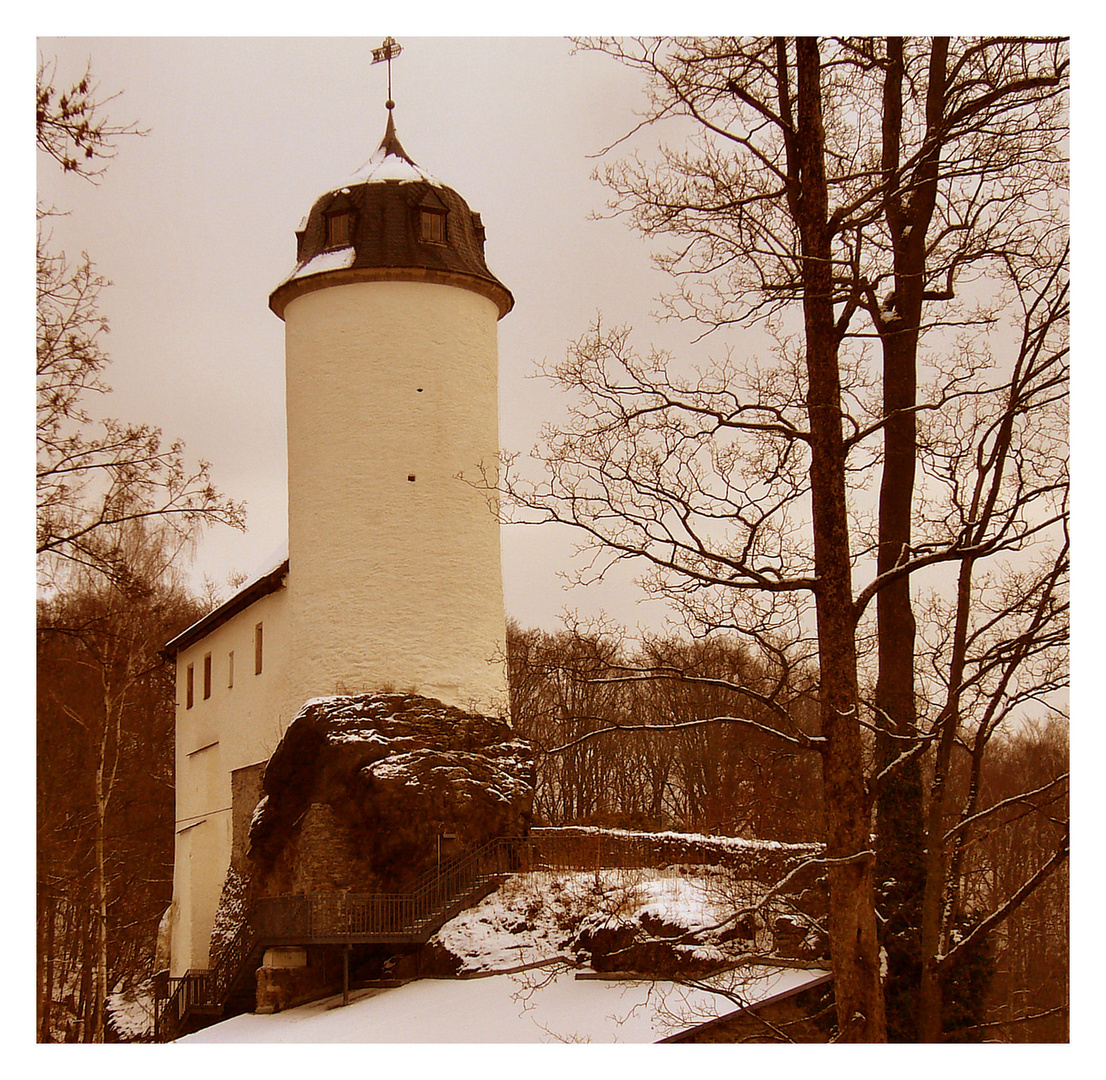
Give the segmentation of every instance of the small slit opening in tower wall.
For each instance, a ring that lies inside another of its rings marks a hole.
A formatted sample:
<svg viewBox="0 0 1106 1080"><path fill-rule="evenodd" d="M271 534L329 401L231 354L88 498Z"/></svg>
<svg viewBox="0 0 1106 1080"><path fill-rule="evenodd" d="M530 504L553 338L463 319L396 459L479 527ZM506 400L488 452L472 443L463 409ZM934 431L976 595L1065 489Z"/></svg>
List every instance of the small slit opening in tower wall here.
<svg viewBox="0 0 1106 1080"><path fill-rule="evenodd" d="M408 482L415 482L416 478L415 474L408 474L407 478Z"/></svg>

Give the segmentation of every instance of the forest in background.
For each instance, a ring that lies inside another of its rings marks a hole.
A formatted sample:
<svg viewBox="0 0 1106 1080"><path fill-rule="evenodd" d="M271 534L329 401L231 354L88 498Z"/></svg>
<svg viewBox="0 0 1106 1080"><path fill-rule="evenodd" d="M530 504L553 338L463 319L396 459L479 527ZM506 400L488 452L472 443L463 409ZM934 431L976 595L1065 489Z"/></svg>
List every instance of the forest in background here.
<svg viewBox="0 0 1106 1080"><path fill-rule="evenodd" d="M163 643L211 606L179 589L155 588L122 619L102 590L68 596L40 612L38 748L38 1012L40 1041L86 1040L95 1031L99 926L106 926L106 972L103 983L114 995L146 988L156 968L158 926L172 896L174 668L158 653ZM512 725L540 752L534 823L734 836L800 844L823 835L817 756L782 751L770 734L703 718L724 716L732 691L684 679L604 682L615 671L676 659L690 675L725 681L753 676L747 656L736 642L656 638L639 651L617 632L525 630L511 625L508 640ZM982 1008L982 1029L957 1033L963 1041L1066 1042L1068 990L1068 878L1059 872L990 936L989 955L993 967ZM1010 803L975 844L966 876L981 908L997 909L1051 856L1061 830L1056 799L1046 789L1068 769L1067 724L1027 726L995 748L984 775L984 804L996 807L1028 790L1044 790L1038 804ZM102 819L98 797L106 767L113 777ZM114 698L117 727L107 732L101 719ZM96 852L103 844L103 924ZM962 761L958 783L967 783L968 762Z"/></svg>
<svg viewBox="0 0 1106 1080"><path fill-rule="evenodd" d="M539 749L535 820L542 825L586 824L606 828L700 833L796 843L818 840L824 835L819 759L815 750L800 755L772 735L772 718L742 710L741 719L760 719L763 731L724 719L735 706L734 685L769 685L739 641L718 637L696 643L679 636L638 643L616 629L569 627L556 634L510 626L508 639L512 724ZM1051 859L1066 830L1067 721L1023 724L992 745L981 775L980 805L996 808L975 838L964 868L964 889L970 909L998 911ZM969 1003L970 1021L945 1033L949 1041L1064 1042L1068 1039L1069 883L1066 865L1040 887L986 938L986 983L979 985L980 999ZM810 678L790 690L816 731L815 682ZM952 780L962 800L973 780L969 748L962 747ZM680 673L678 678L620 678L627 673L666 670Z"/></svg>
<svg viewBox="0 0 1106 1080"><path fill-rule="evenodd" d="M105 1041L109 1036L107 998L151 974L157 924L171 896L174 820L173 768L174 692L172 668L160 653L167 640L210 607L182 586L181 569L200 530L214 523L244 528L244 509L213 486L207 462L190 462L180 441L165 442L159 428L95 415L111 389L104 379L110 360L103 343L109 328L98 303L107 284L86 252L74 259L55 246L51 222L65 210L38 202L36 209L36 547L38 596L36 605L37 749L36 761L37 1035L40 1041ZM144 134L135 126L111 122L105 97L89 69L72 85L58 85L53 64L40 57L36 88L37 151L78 183L98 183L122 139Z"/></svg>

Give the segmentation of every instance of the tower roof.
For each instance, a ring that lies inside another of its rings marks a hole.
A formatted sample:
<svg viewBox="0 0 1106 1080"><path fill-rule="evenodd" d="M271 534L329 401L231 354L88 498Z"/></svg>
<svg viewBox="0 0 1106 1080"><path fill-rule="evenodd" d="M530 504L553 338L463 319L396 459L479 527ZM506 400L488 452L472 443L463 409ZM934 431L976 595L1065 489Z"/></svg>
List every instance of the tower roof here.
<svg viewBox="0 0 1106 1080"><path fill-rule="evenodd" d="M315 289L362 280L416 280L450 284L481 293L497 304L500 319L513 307L513 297L488 268L484 258L484 229L479 214L472 212L459 194L415 163L399 142L390 106L385 134L377 150L346 183L319 197L297 232L297 262L293 272L270 294L270 308L280 317L292 298Z"/></svg>

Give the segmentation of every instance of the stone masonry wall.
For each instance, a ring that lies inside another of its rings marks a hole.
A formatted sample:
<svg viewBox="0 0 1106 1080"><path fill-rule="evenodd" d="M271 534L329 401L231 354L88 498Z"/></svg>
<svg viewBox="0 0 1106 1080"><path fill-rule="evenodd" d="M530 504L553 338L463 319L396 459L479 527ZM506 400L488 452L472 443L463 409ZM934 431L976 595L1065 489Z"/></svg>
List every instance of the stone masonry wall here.
<svg viewBox="0 0 1106 1080"><path fill-rule="evenodd" d="M667 832L647 833L570 826L554 828L532 828L529 835L537 862L552 866L585 868L604 867L662 867L680 863L721 866L740 870L747 878L771 885L804 861L819 854L822 846L789 844Z"/></svg>

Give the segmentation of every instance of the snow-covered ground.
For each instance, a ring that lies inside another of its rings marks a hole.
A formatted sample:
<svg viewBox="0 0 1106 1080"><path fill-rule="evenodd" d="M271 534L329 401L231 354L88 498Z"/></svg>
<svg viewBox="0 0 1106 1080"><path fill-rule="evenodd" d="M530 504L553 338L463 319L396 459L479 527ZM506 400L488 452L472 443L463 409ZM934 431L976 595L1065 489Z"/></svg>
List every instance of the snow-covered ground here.
<svg viewBox="0 0 1106 1080"><path fill-rule="evenodd" d="M456 1043L655 1042L732 1012L744 1005L808 985L826 974L825 970L748 966L717 976L711 984L729 991L729 996L664 980L594 978L595 972L577 966L573 942L584 927L646 922L687 931L715 925L763 889L707 867L654 870L551 872L515 875L489 897L446 924L433 940L461 960L462 979L420 979L396 988L356 990L345 1008L340 995L272 1015L244 1014L181 1040L190 1043ZM708 932L693 949L716 949Z"/></svg>
<svg viewBox="0 0 1106 1080"><path fill-rule="evenodd" d="M148 1038L153 1031L154 1005L152 981L146 981L137 986L126 990L121 989L108 996L107 1005L108 1013L113 1027L123 1041L130 1041Z"/></svg>
<svg viewBox="0 0 1106 1080"><path fill-rule="evenodd" d="M670 867L663 871L641 869L592 871L520 873L479 904L447 923L433 939L462 960L462 973L498 971L560 956L571 958L570 942L583 927L640 922L643 915L687 931L717 924L733 911L735 899L749 900L749 889L738 899L733 891L742 887L725 873L712 873L710 868Z"/></svg>
<svg viewBox="0 0 1106 1080"><path fill-rule="evenodd" d="M189 1043L652 1043L735 1010L738 1006L723 996L665 981L648 982L575 978L573 971L540 969L468 979L423 979L393 989L359 991L351 995L351 1003L343 1008L341 995L272 1015L245 1014L180 1040ZM806 985L825 974L822 970L762 969L748 972L741 983L746 1000L755 1001Z"/></svg>

